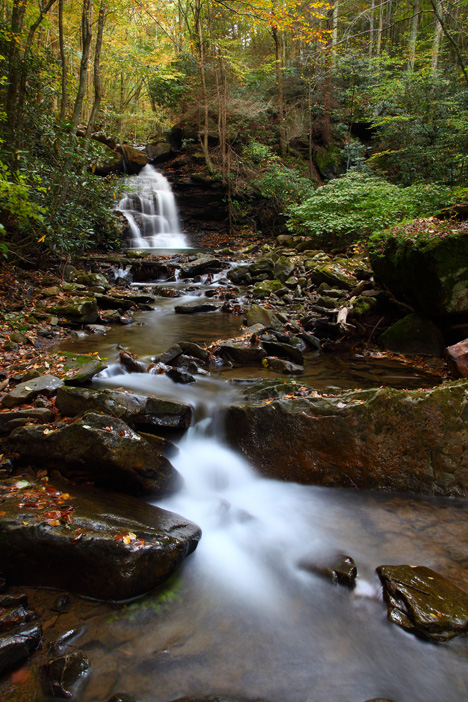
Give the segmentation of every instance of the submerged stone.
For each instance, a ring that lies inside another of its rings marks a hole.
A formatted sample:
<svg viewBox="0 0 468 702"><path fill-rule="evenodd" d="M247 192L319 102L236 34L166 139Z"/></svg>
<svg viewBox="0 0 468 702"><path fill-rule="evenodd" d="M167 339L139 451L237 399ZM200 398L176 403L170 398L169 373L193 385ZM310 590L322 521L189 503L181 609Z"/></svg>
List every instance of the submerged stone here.
<svg viewBox="0 0 468 702"><path fill-rule="evenodd" d="M379 566L376 570L383 586L384 597L388 608L388 618L406 630L432 641L445 641L468 632L468 594L456 586L443 576L429 568L422 566L398 565L400 566Z"/></svg>
<svg viewBox="0 0 468 702"><path fill-rule="evenodd" d="M431 320L422 318L418 315L412 313L399 320L388 329L380 336L379 340L386 349L395 352L410 355L414 354L418 355L441 356L445 345L443 336L440 330Z"/></svg>
<svg viewBox="0 0 468 702"><path fill-rule="evenodd" d="M82 652L77 651L72 654L55 659L41 666L39 673L39 677L43 693L49 697L62 699L75 698L79 696L87 681L91 668L89 661Z"/></svg>
<svg viewBox="0 0 468 702"><path fill-rule="evenodd" d="M0 674L6 672L21 662L25 660L37 649L40 644L42 635L42 629L40 625L34 622L21 624L13 631L0 634ZM1 549L1 540L0 542L0 551Z"/></svg>

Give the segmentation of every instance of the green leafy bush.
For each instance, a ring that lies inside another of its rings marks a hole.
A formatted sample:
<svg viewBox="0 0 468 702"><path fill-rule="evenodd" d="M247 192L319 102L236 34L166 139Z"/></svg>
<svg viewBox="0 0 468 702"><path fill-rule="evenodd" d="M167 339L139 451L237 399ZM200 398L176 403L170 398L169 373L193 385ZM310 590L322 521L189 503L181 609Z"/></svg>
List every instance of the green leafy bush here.
<svg viewBox="0 0 468 702"><path fill-rule="evenodd" d="M308 235L313 238L317 246L327 246L346 245L358 240L367 238L372 232L382 230L402 220L431 215L454 200L453 191L449 187L431 184L418 184L404 189L381 178L364 173L351 172L340 178L334 180L319 188L306 200L300 204L290 206L287 211L288 218L288 229L294 234Z"/></svg>

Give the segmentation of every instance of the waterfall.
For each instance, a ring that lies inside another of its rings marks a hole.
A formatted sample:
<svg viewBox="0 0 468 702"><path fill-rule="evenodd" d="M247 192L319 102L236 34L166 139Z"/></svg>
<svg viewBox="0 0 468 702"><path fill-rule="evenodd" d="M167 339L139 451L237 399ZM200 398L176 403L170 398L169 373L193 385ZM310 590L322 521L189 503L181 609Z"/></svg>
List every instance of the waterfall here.
<svg viewBox="0 0 468 702"><path fill-rule="evenodd" d="M118 209L127 219L131 235L130 248L187 248L186 236L181 232L174 195L167 179L148 163L133 180L133 189L119 202Z"/></svg>

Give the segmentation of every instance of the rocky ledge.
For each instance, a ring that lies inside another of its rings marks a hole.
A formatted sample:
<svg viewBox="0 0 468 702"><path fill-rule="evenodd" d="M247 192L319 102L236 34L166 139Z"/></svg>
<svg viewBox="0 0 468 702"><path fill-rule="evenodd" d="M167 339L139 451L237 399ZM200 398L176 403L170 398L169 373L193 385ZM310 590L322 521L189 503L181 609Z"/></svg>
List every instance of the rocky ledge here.
<svg viewBox="0 0 468 702"><path fill-rule="evenodd" d="M0 485L1 528L0 535L0 558L2 574L10 584L58 588L94 598L108 600L124 600L141 595L161 584L178 568L185 557L195 550L201 535L199 527L182 517L123 494L105 492L94 488L70 488L66 485L46 480L9 480Z"/></svg>

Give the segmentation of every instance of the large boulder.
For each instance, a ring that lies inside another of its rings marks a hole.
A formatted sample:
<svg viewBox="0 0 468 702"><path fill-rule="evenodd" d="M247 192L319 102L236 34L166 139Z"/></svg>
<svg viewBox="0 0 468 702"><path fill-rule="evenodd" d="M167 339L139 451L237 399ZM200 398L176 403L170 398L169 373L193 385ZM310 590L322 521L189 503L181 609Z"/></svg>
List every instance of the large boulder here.
<svg viewBox="0 0 468 702"><path fill-rule="evenodd" d="M401 353L409 355L427 355L437 357L442 355L445 346L442 333L438 327L429 319L425 319L413 313L405 316L390 327L380 336L379 340L385 348L393 352Z"/></svg>
<svg viewBox="0 0 468 702"><path fill-rule="evenodd" d="M129 174L138 174L143 167L147 165L149 160L147 155L143 151L130 146L126 144L116 146L116 152L121 154L123 158L123 167L125 172Z"/></svg>
<svg viewBox="0 0 468 702"><path fill-rule="evenodd" d="M391 566L386 565L377 567L377 572L382 583L384 596L388 610L388 618L406 630L432 641L445 641L468 632L468 594L456 586L443 576L429 568L422 566L401 565Z"/></svg>
<svg viewBox="0 0 468 702"><path fill-rule="evenodd" d="M226 427L228 440L252 461L265 476L308 484L408 491L429 494L468 496L468 456L465 450L468 438L468 381L459 380L428 390L409 391L386 388L350 391L332 396L323 396L313 392L307 397L278 397L278 387L273 388L278 398L265 404L265 398L273 395L268 386L261 392L264 382L244 389L242 400L226 409ZM285 384L285 394L292 392Z"/></svg>
<svg viewBox="0 0 468 702"><path fill-rule="evenodd" d="M3 572L11 584L59 588L97 599L123 600L141 595L162 583L176 570L186 556L196 548L201 532L196 525L182 517L128 496L89 488L76 488L39 481L11 482L2 485L2 503L0 553Z"/></svg>
<svg viewBox="0 0 468 702"><path fill-rule="evenodd" d="M31 463L44 468L59 470L62 475L73 478L84 477L98 485L136 495L147 494L163 494L176 490L181 484L180 476L167 459L147 441L143 439L124 422L116 417L88 412L79 419L71 423L64 423L55 430L43 425L21 427L13 431L9 438L11 448L20 455L22 462Z"/></svg>
<svg viewBox="0 0 468 702"><path fill-rule="evenodd" d="M74 387L62 387L58 391L56 399L56 406L63 416L73 417L88 411L97 411L123 420L133 427L158 427L174 429L187 429L190 425L192 414L192 407L183 403L167 400L110 389L99 390Z"/></svg>
<svg viewBox="0 0 468 702"><path fill-rule="evenodd" d="M396 297L409 303L419 312L429 317L444 317L468 312L468 233L461 232L445 237L436 237L428 239L389 237L382 251L372 253L370 259L376 278L390 289Z"/></svg>

